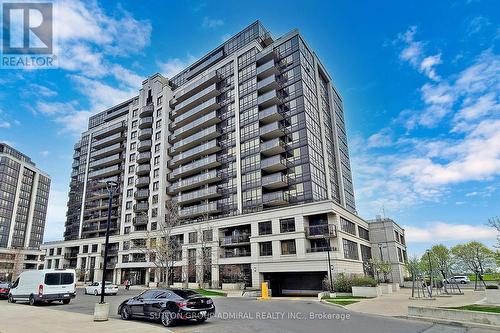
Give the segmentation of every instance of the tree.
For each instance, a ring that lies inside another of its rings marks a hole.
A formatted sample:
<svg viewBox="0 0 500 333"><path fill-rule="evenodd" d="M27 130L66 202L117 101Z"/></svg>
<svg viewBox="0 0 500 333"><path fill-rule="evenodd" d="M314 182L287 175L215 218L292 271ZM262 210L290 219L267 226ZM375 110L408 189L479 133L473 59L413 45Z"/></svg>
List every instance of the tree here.
<svg viewBox="0 0 500 333"><path fill-rule="evenodd" d="M148 244L143 250L149 257L149 261L155 265L156 269L156 274L159 274L160 278L160 284L167 286L171 284L169 272L173 267L175 261L178 260L178 254L181 249L181 244L176 238L171 235L172 229L179 224L178 210L178 206L176 202L170 200L165 202L165 215L164 219L160 219L158 222L156 231L148 231L147 234Z"/></svg>
<svg viewBox="0 0 500 333"><path fill-rule="evenodd" d="M476 287L477 289L477 284L478 276L485 286L485 282L481 278L485 268L492 266L495 257L495 253L490 249L483 244L477 241L473 241L465 244L460 244L453 247L451 251L455 258L458 265L464 270L474 273L476 276Z"/></svg>
<svg viewBox="0 0 500 333"><path fill-rule="evenodd" d="M197 281L199 288L203 288L204 282L210 282L211 278L211 273L213 264L212 255L212 249L211 244L213 241L213 230L211 225L208 220L208 215L204 219L202 223L198 224L194 229L197 234L197 237L199 241L200 247L197 252L196 273Z"/></svg>
<svg viewBox="0 0 500 333"><path fill-rule="evenodd" d="M374 272L376 273L377 279L379 282L380 280L380 274L382 274L384 279L382 280L386 283L390 281L389 280L388 276L392 271L392 264L388 261L383 261L376 259L370 259L370 263Z"/></svg>
<svg viewBox="0 0 500 333"><path fill-rule="evenodd" d="M497 248L500 248L500 219L499 217L489 218L487 225L488 225L491 227L496 229L497 231Z"/></svg>

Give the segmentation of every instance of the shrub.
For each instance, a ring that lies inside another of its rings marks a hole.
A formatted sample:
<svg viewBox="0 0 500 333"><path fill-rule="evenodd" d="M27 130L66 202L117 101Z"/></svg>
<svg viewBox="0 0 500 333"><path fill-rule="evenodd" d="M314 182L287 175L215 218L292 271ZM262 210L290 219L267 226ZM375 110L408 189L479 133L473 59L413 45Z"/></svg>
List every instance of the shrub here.
<svg viewBox="0 0 500 333"><path fill-rule="evenodd" d="M409 282L407 281L412 281L412 277L404 277L404 281Z"/></svg>
<svg viewBox="0 0 500 333"><path fill-rule="evenodd" d="M362 277L356 277L352 279L352 286L367 287L375 287L378 285L377 281L373 278L371 277L366 276Z"/></svg>
<svg viewBox="0 0 500 333"><path fill-rule="evenodd" d="M335 278L333 282L334 286L334 290L337 292L344 292L348 293L352 292L352 278L349 277L344 274L341 273Z"/></svg>
<svg viewBox="0 0 500 333"><path fill-rule="evenodd" d="M486 289L499 289L499 286L497 285L486 285Z"/></svg>

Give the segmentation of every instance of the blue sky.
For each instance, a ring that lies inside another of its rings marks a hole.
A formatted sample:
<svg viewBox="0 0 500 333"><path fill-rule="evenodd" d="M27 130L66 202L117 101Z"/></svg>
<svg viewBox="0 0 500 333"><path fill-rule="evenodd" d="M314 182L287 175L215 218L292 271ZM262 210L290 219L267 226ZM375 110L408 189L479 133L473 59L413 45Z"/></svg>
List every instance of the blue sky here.
<svg viewBox="0 0 500 333"><path fill-rule="evenodd" d="M411 253L421 253L434 242L441 242L450 245L472 239L494 244L495 232L484 225L488 218L500 215L500 91L499 20L500 4L496 1L457 0L453 1L384 2L362 1L288 2L276 8L270 2L182 1L145 1L97 2L61 1L57 3L54 20L60 69L51 70L0 70L0 140L10 143L33 158L53 178L45 240L61 239L63 233L73 144L86 126L88 116L136 94L142 78L157 72L170 76L215 47L228 37L258 19L277 37L297 27L329 70L344 99L359 215L367 219L385 213L406 228Z"/></svg>

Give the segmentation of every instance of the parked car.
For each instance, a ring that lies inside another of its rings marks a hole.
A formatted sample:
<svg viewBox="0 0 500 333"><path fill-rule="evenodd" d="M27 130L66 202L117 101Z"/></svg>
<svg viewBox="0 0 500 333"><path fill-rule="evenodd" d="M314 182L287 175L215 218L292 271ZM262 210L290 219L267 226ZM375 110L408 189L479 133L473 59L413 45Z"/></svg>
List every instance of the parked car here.
<svg viewBox="0 0 500 333"><path fill-rule="evenodd" d="M470 280L468 276L455 276L444 280L444 283L448 283L447 284L451 283L455 283L466 284L470 282Z"/></svg>
<svg viewBox="0 0 500 333"><path fill-rule="evenodd" d="M8 298L8 296L10 289L10 283L0 282L0 298Z"/></svg>
<svg viewBox="0 0 500 333"><path fill-rule="evenodd" d="M144 292L136 296L121 303L117 310L122 319L127 320L133 318L144 318L154 320L158 320L166 327L173 326L176 322L181 321L194 320L198 322L204 322L215 313L215 307L212 299L204 296L192 290L186 289L152 289Z"/></svg>
<svg viewBox="0 0 500 333"><path fill-rule="evenodd" d="M40 302L47 302L60 301L64 304L69 304L71 300L76 295L75 280L75 270L69 269L46 269L42 270L30 270L22 272L12 285L9 292L8 297L9 304L18 301L29 301L29 305L35 305Z"/></svg>
<svg viewBox="0 0 500 333"><path fill-rule="evenodd" d="M85 287L85 294L87 294L100 295L102 290L102 282L95 282ZM111 283L113 282L106 281L105 284L105 295L117 295L118 291L118 286L114 284Z"/></svg>

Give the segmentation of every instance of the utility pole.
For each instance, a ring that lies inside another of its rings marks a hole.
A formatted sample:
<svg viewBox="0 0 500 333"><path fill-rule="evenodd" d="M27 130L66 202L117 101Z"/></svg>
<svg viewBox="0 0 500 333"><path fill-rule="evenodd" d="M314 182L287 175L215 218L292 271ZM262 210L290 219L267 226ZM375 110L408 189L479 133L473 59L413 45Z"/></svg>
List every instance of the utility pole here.
<svg viewBox="0 0 500 333"><path fill-rule="evenodd" d="M429 295L432 299L432 282L433 284L432 275L432 268L430 252L429 250L426 251L428 257L429 267L430 283L429 293Z"/></svg>

